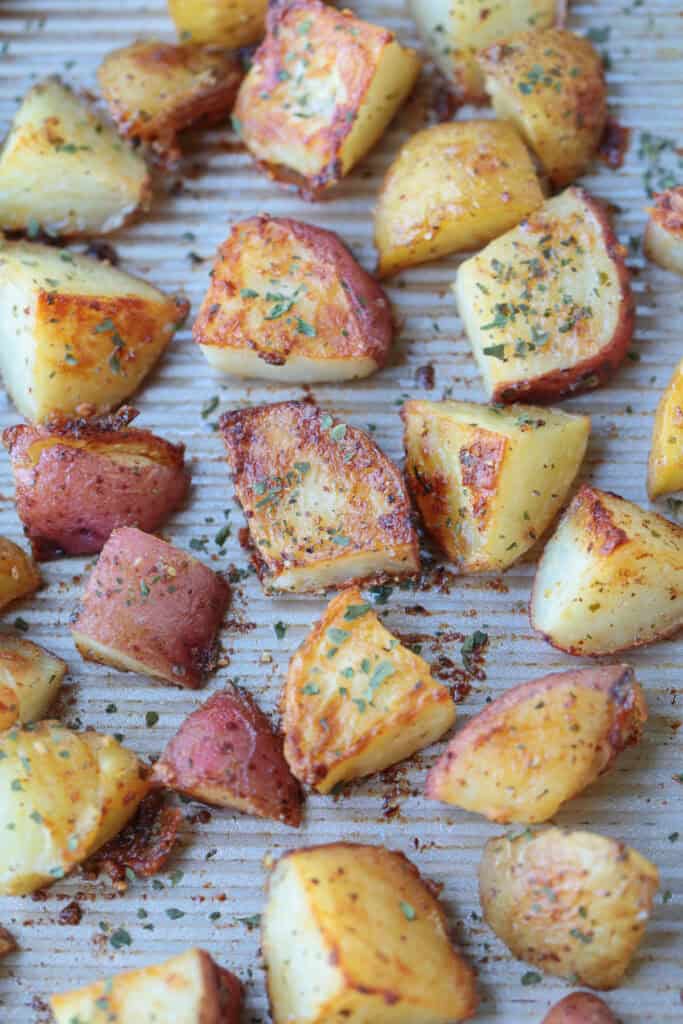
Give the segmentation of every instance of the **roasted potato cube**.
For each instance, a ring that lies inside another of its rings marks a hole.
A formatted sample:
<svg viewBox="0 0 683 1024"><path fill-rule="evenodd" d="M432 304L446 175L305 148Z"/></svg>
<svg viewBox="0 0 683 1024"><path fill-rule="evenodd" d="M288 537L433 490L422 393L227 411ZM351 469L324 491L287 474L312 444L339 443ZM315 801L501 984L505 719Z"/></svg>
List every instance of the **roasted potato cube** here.
<svg viewBox="0 0 683 1024"><path fill-rule="evenodd" d="M277 591L319 591L353 581L411 575L419 570L419 551L408 498L401 473L365 433L339 421L310 402L286 402L234 411L223 415L220 424L237 497L245 514L258 571L267 589Z"/></svg>
<svg viewBox="0 0 683 1024"><path fill-rule="evenodd" d="M400 45L391 31L360 20L347 10L339 11L320 0L278 0L269 8L266 38L257 52L239 93L235 108L235 127L254 158L275 179L296 184L304 198L315 198L346 175L376 143L415 84L421 66L416 52Z"/></svg>
<svg viewBox="0 0 683 1024"><path fill-rule="evenodd" d="M455 252L480 247L514 226L543 203L544 198L530 154L514 128L505 121L471 120L434 125L410 137L390 167L382 185L375 216L375 242L379 255L378 269L381 276Z"/></svg>
<svg viewBox="0 0 683 1024"><path fill-rule="evenodd" d="M151 201L151 184L146 164L139 154L122 142L115 130L98 116L87 102L56 78L49 78L32 87L22 101L0 155L0 230L33 232L41 229L50 235L83 236L107 233L121 227L140 209L147 209Z"/></svg>
<svg viewBox="0 0 683 1024"><path fill-rule="evenodd" d="M616 495L583 485L560 521L545 549L534 579L531 603L531 623L547 641L570 654L594 656L612 654L674 635L683 625L683 528Z"/></svg>
<svg viewBox="0 0 683 1024"><path fill-rule="evenodd" d="M88 1024L162 1024L167 1021L175 1024L239 1024L242 995L242 987L235 975L217 965L209 954L200 949L194 948L161 964L119 974L81 989L51 997L50 1004L57 1024L74 1024L81 1021Z"/></svg>
<svg viewBox="0 0 683 1024"><path fill-rule="evenodd" d="M677 186L655 195L644 237L644 251L648 258L664 269L683 275L683 186Z"/></svg>
<svg viewBox="0 0 683 1024"><path fill-rule="evenodd" d="M626 746L638 742L647 714L645 699L630 666L614 665L553 674L512 688L468 722L452 741L427 778L426 796L481 814L495 822L541 823L553 817L562 804L582 791L611 766L615 758Z"/></svg>
<svg viewBox="0 0 683 1024"><path fill-rule="evenodd" d="M278 862L269 879L266 906L262 921L262 940L271 1013L274 1024L318 1024L343 1020L348 1024L405 1024L450 1024L472 1017L478 1005L473 971L451 945L446 916L432 889L423 881L416 867L403 855L378 846L336 843L288 852Z"/></svg>
<svg viewBox="0 0 683 1024"><path fill-rule="evenodd" d="M26 729L13 728L0 735L0 829L3 839L0 849L0 895L19 895L31 892L62 877L120 831L135 813L150 786L142 765L134 754L119 744L113 737L90 732L76 733L53 721L45 721Z"/></svg>
<svg viewBox="0 0 683 1024"><path fill-rule="evenodd" d="M520 558L546 530L562 506L583 459L590 430L590 418L527 405L515 405L503 408L456 401L437 402L410 400L402 408L407 481L427 529L451 560L465 573L503 571Z"/></svg>
<svg viewBox="0 0 683 1024"><path fill-rule="evenodd" d="M103 95L122 134L137 141L149 144L167 161L176 160L181 154L177 142L177 134L196 122L213 123L229 117L243 74L241 62L235 53L208 46L193 44L173 44L153 40L137 42L109 53L97 72Z"/></svg>
<svg viewBox="0 0 683 1024"><path fill-rule="evenodd" d="M366 377L387 362L394 327L390 305L381 287L359 264L334 233L290 219L257 216L234 225L228 239L220 249L211 276L211 283L193 330L194 338L211 365L219 370L245 377L258 377L283 382L313 383Z"/></svg>
<svg viewBox="0 0 683 1024"><path fill-rule="evenodd" d="M0 959L3 957L8 955L17 949L17 944L10 932L0 925Z"/></svg>
<svg viewBox="0 0 683 1024"><path fill-rule="evenodd" d="M0 611L16 600L34 593L41 584L41 577L33 562L18 545L6 538L0 536Z"/></svg>
<svg viewBox="0 0 683 1024"><path fill-rule="evenodd" d="M683 489L683 360L680 361L658 405L654 423L652 441L648 467L648 493L651 500Z"/></svg>
<svg viewBox="0 0 683 1024"><path fill-rule="evenodd" d="M67 670L66 662L23 637L0 632L0 732L16 724L29 724L41 718L55 699Z"/></svg>
<svg viewBox="0 0 683 1024"><path fill-rule="evenodd" d="M438 740L455 722L455 706L447 688L432 678L428 663L402 645L383 625L356 588L348 588L334 598L301 647L292 658L282 698L283 729L285 733L285 756L296 777L323 793L329 793L338 783L378 772Z"/></svg>
<svg viewBox="0 0 683 1024"><path fill-rule="evenodd" d="M195 0L168 0L169 12L175 23L179 35L184 39L191 39L195 42L234 47L248 46L259 41L264 35L268 0L204 0L200 3Z"/></svg>
<svg viewBox="0 0 683 1024"><path fill-rule="evenodd" d="M114 529L123 526L135 526L150 533L160 527L186 497L190 477L184 465L184 445L175 445L147 431L128 427L138 412L124 407L116 415L98 420L61 420L44 427L20 425L5 429L2 440L10 455L16 488L17 510L38 560L51 559L61 554L80 555L98 553Z"/></svg>
<svg viewBox="0 0 683 1024"><path fill-rule="evenodd" d="M623 361L633 334L634 310L628 270L603 206L581 189L573 187L551 199L516 228L499 238L460 266L454 288L460 312L490 399L497 402L528 401L549 402L602 384Z"/></svg>
<svg viewBox="0 0 683 1024"><path fill-rule="evenodd" d="M187 718L155 766L155 778L164 785L195 799L221 807L233 808L258 817L275 819L296 827L301 823L301 791L283 756L282 738L274 732L268 719L249 695L232 688L213 694L208 701Z"/></svg>
<svg viewBox="0 0 683 1024"><path fill-rule="evenodd" d="M551 828L535 833L528 829L514 836L503 836L487 841L480 867L480 899L486 922L517 958L525 960L552 974L601 990L618 986L642 938L659 883L658 869L641 855L621 842L592 833Z"/></svg>
<svg viewBox="0 0 683 1024"><path fill-rule="evenodd" d="M230 597L229 587L224 579L195 558L152 535L127 527L114 530L103 548L97 564L90 575L72 631L74 641L83 658L127 671L133 671L180 686L198 688L206 674L216 666L216 640Z"/></svg>
<svg viewBox="0 0 683 1024"><path fill-rule="evenodd" d="M602 60L588 39L558 27L517 33L481 54L479 58L485 77L485 86L497 116L512 121L536 155L548 177L557 189L570 184L586 170L601 141L607 120L606 87Z"/></svg>
<svg viewBox="0 0 683 1024"><path fill-rule="evenodd" d="M0 240L0 367L7 391L21 413L29 420L43 421L55 415L89 415L116 407L135 391L161 355L190 308L186 300L170 297L139 279L98 260L44 245Z"/></svg>
<svg viewBox="0 0 683 1024"><path fill-rule="evenodd" d="M567 996L554 1006L545 1017L542 1024L618 1024L617 1019L603 1000L594 995L584 992L576 992Z"/></svg>

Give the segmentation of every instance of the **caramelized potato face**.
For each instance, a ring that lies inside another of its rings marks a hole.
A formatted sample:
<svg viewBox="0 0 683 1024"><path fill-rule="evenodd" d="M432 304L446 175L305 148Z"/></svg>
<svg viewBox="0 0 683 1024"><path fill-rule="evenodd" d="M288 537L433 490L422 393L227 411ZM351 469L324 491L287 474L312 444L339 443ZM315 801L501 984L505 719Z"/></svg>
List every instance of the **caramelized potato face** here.
<svg viewBox="0 0 683 1024"><path fill-rule="evenodd" d="M542 1024L618 1024L617 1019L603 1000L589 993L583 992L576 992L564 998L552 1008L543 1020Z"/></svg>
<svg viewBox="0 0 683 1024"><path fill-rule="evenodd" d="M67 670L66 663L27 639L12 634L0 633L0 732L18 723L25 724L34 722L43 716L56 697Z"/></svg>
<svg viewBox="0 0 683 1024"><path fill-rule="evenodd" d="M655 417L651 448L648 466L648 493L651 500L683 489L683 359L677 367L671 380L660 400Z"/></svg>
<svg viewBox="0 0 683 1024"><path fill-rule="evenodd" d="M677 186L655 196L655 202L651 210L644 238L644 250L647 257L664 269L683 275L683 186Z"/></svg>
<svg viewBox="0 0 683 1024"><path fill-rule="evenodd" d="M584 172L599 146L607 120L606 90L602 59L587 39L562 29L544 29L516 34L486 51L479 58L485 77L485 86L498 117L512 121L536 155L554 186L560 188L570 184Z"/></svg>
<svg viewBox="0 0 683 1024"><path fill-rule="evenodd" d="M453 1024L473 1016L478 1004L473 971L451 945L446 916L432 889L425 884L415 866L401 854L380 847L338 843L289 852L279 860L269 879L266 908L262 920L262 943L273 1024L300 1022L316 1024L344 1019L349 1024L395 1024L411 1020L412 1024Z"/></svg>
<svg viewBox="0 0 683 1024"><path fill-rule="evenodd" d="M99 117L85 100L78 96L56 78L49 78L34 86L26 95L17 113L0 155L0 230L21 231L42 228L52 235L74 236L102 234L116 230L132 218L137 210L148 208L151 200L151 183L144 159L121 141L114 129Z"/></svg>
<svg viewBox="0 0 683 1024"><path fill-rule="evenodd" d="M683 528L616 495L583 485L560 521L541 558L534 581L531 603L531 624L554 646L571 654L595 656L611 654L674 635L683 627Z"/></svg>
<svg viewBox="0 0 683 1024"><path fill-rule="evenodd" d="M267 588L279 591L319 591L353 581L411 575L419 569L419 550L410 512L410 504L400 472L365 433L335 419L309 402L286 402L225 413L220 422L234 483L236 496L244 511L259 573Z"/></svg>
<svg viewBox="0 0 683 1024"><path fill-rule="evenodd" d="M84 658L127 671L137 672L180 686L197 688L216 663L216 638L229 601L229 586L223 579L195 558L157 538L134 528L120 528L111 534L88 581L72 631L75 644Z"/></svg>
<svg viewBox="0 0 683 1024"><path fill-rule="evenodd" d="M513 838L503 837L488 840L480 867L480 900L487 923L517 958L528 961L548 973L571 979L597 989L611 989L619 984L643 936L659 881L657 869L645 858L622 843L586 831L565 832L555 827L535 834L529 830Z"/></svg>
<svg viewBox="0 0 683 1024"><path fill-rule="evenodd" d="M0 611L16 600L34 593L41 584L41 577L35 565L22 549L7 538L0 537Z"/></svg>
<svg viewBox="0 0 683 1024"><path fill-rule="evenodd" d="M339 381L368 376L386 363L393 336L392 312L387 297L372 277L362 268L336 234L304 223L263 215L237 223L219 252L211 277L211 283L193 330L194 338L213 367L242 377L258 377L284 382Z"/></svg>
<svg viewBox="0 0 683 1024"><path fill-rule="evenodd" d="M549 402L602 384L624 359L633 333L634 311L628 271L603 207L582 189L571 188L549 200L518 227L499 238L460 266L454 287L459 309L490 399L497 402L528 401Z"/></svg>
<svg viewBox="0 0 683 1024"><path fill-rule="evenodd" d="M92 554L99 552L114 529L123 526L134 526L149 532L158 529L185 498L190 479L184 465L184 445L174 445L147 431L127 427L136 414L135 410L123 409L115 416L98 421L65 421L46 427L20 425L5 429L2 440L10 455L16 488L17 510L38 560L64 555Z"/></svg>
<svg viewBox="0 0 683 1024"><path fill-rule="evenodd" d="M379 273L383 276L451 253L480 247L514 226L543 203L543 194L528 150L512 126L507 122L472 120L435 125L412 136L402 148L384 179L375 216L375 240L379 255Z"/></svg>
<svg viewBox="0 0 683 1024"><path fill-rule="evenodd" d="M183 38L188 38L197 43L201 43L232 47L248 46L259 41L264 35L268 0L204 0L200 3L195 0L168 0L169 12L175 23L179 35Z"/></svg>
<svg viewBox="0 0 683 1024"><path fill-rule="evenodd" d="M357 19L350 11L339 11L320 0L279 0L269 9L267 34L240 89L235 109L235 127L256 161L276 179L297 184L305 198L313 198L341 179L375 144L415 84L421 65L415 51L402 47L390 31Z"/></svg>

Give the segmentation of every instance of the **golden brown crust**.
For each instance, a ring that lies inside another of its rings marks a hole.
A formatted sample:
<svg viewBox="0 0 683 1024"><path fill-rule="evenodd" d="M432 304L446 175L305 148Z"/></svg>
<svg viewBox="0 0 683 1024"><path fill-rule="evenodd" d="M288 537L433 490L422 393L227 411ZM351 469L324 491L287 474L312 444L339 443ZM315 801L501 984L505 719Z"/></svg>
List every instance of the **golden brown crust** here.
<svg viewBox="0 0 683 1024"><path fill-rule="evenodd" d="M658 224L670 234L683 240L683 186L677 186L654 195L654 205L649 209L650 219Z"/></svg>

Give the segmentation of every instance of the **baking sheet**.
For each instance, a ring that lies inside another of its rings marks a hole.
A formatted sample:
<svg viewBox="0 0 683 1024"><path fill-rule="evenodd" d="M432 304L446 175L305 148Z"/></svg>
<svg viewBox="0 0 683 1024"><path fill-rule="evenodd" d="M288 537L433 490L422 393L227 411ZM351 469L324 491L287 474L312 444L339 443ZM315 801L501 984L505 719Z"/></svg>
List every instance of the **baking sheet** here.
<svg viewBox="0 0 683 1024"><path fill-rule="evenodd" d="M408 853L428 877L444 884L443 894L457 937L479 971L483 1001L478 1021L535 1021L570 988L551 977L534 986L521 983L528 966L514 960L479 917L476 872L484 842L501 829L474 816L428 802L420 796L424 776L442 747L437 746L388 777L370 779L339 800L310 797L301 831L218 810L186 824L183 846L158 882L135 882L121 895L107 881L87 882L77 875L53 886L45 898L0 898L0 921L18 937L21 952L0 963L0 1021L22 1024L48 1019L42 1000L50 993L170 956L197 943L248 982L246 1021L268 1019L254 917L262 909L263 859L302 844L341 839L382 843ZM590 34L609 58L610 109L633 132L626 165L617 173L597 163L584 184L616 205L619 237L629 247L639 314L633 354L607 388L564 404L594 417L584 477L646 504L645 474L653 411L683 347L682 280L643 263L638 247L647 205L645 174L657 182L670 171L683 180L680 157L645 133L681 144L683 88L683 8L674 0L604 0L572 7L570 27ZM625 984L608 999L626 1023L683 1021L683 787L673 779L681 770L681 669L683 640L630 654L649 700L650 720L641 746L620 756L613 771L558 814L558 823L588 827L631 843L658 865L663 879L652 922ZM370 214L382 175L407 132L422 127L424 110L419 98L401 116L368 159L337 189L334 200L312 206L276 187L256 171L227 128L192 136L181 191L159 196L149 217L112 238L124 267L168 290L182 290L192 302L191 324L206 287L213 254L234 220L263 211L300 218L339 232L366 267L374 266ZM252 573L239 582L222 640L228 661L199 696L82 662L71 642L67 624L88 562L74 559L46 565L47 588L9 613L30 623L30 636L68 660L72 675L60 710L65 722L123 734L126 743L143 755L157 754L187 714L230 677L249 689L269 712L275 709L287 661L325 605L323 598L266 598ZM215 423L219 412L238 405L302 397L304 389L246 384L213 375L184 329L137 400L141 424L187 446L194 473L192 500L169 524L165 536L182 547L206 536L206 557L216 569L249 567L237 536L242 516L235 504ZM389 627L404 635L420 634L424 654L446 674L461 665L459 636L483 629L490 637L482 674L459 706L460 725L513 683L583 663L555 651L531 633L526 611L533 566L529 560L501 577L455 579L431 569L419 591L395 589L382 609ZM484 399L479 379L448 290L459 261L455 258L404 273L388 289L402 325L391 366L366 382L314 388L319 402L356 426L369 427L388 454L401 458L399 403L408 396ZM0 3L0 133L5 133L18 99L35 80L51 72L94 89L96 66L107 51L141 36L174 37L162 0L5 0ZM412 23L400 3L354 0L354 10L415 42ZM21 540L7 458L0 453L0 533ZM57 924L59 912L76 897L84 914L78 926ZM213 541L228 508L234 529L221 558ZM10 401L0 392L0 427L18 420ZM432 365L436 386L426 389L429 375L419 368ZM145 724L148 710L160 715L153 728ZM288 631L278 640L273 624L282 621ZM218 408L203 417L202 412L216 395Z"/></svg>

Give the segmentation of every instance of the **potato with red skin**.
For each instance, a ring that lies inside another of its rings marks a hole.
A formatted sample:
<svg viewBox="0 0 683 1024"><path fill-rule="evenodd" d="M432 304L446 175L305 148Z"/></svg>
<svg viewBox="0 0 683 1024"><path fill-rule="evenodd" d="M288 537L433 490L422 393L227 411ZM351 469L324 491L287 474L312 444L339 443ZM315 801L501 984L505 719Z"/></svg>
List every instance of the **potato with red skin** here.
<svg viewBox="0 0 683 1024"><path fill-rule="evenodd" d="M74 641L83 658L126 671L133 671L180 686L197 689L216 664L216 638L229 602L230 590L225 580L191 555L149 534L131 527L113 530L88 581L72 630Z"/></svg>
<svg viewBox="0 0 683 1024"><path fill-rule="evenodd" d="M18 545L6 538L0 536L0 611L16 600L34 593L41 584L41 578L38 570L32 560Z"/></svg>
<svg viewBox="0 0 683 1024"><path fill-rule="evenodd" d="M551 1009L543 1020L542 1024L618 1024L617 1019L603 1000L592 994L585 992L576 992L565 997Z"/></svg>

